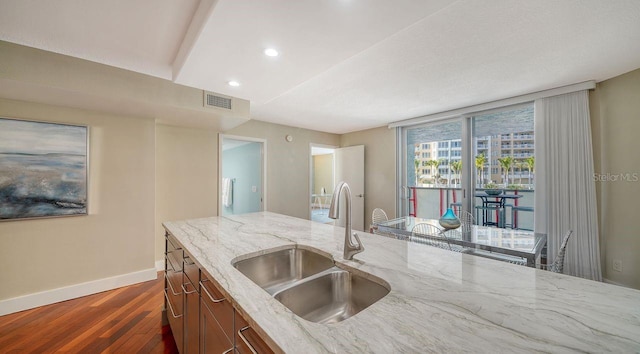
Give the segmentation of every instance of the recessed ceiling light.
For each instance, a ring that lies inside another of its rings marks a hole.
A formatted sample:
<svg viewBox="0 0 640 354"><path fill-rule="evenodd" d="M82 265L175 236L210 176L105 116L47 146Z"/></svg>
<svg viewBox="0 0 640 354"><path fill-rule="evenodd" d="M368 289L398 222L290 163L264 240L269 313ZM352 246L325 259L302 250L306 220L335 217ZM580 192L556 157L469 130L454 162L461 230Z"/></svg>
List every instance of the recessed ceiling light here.
<svg viewBox="0 0 640 354"><path fill-rule="evenodd" d="M237 87L240 86L240 83L236 81L229 81L228 84L229 85L233 87Z"/></svg>
<svg viewBox="0 0 640 354"><path fill-rule="evenodd" d="M264 54L271 57L275 57L279 55L278 51L272 48L267 48L266 50L265 48Z"/></svg>

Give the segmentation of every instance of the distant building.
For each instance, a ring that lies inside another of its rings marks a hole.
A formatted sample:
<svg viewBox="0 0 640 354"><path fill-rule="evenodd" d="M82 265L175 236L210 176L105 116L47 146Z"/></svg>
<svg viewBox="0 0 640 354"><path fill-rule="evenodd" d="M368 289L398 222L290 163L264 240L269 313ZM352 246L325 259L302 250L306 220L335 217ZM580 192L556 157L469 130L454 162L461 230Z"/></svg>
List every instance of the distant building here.
<svg viewBox="0 0 640 354"><path fill-rule="evenodd" d="M528 158L534 156L534 131L529 131L474 138L474 157L482 154L486 155L487 163L483 171L483 183L493 182L499 184L503 184L503 172L497 158L512 156L515 161L512 169L509 173L509 184L531 184L529 172L524 162ZM456 183L459 176L451 171L451 162L461 159L461 152L462 148L460 139L414 144L415 160L419 160L418 174L419 184L428 184L435 183L436 175L445 183L449 182ZM427 164L431 160L437 160L441 162L437 169Z"/></svg>

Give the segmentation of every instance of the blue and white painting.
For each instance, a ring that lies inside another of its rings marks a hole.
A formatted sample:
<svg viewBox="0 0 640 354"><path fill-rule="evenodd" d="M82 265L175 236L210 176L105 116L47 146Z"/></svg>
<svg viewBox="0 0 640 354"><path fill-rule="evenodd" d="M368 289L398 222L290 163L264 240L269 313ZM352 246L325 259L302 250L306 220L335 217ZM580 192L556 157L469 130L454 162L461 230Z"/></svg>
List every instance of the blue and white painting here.
<svg viewBox="0 0 640 354"><path fill-rule="evenodd" d="M78 215L87 214L87 141L88 127L82 126L24 121L4 118L0 118L0 220Z"/></svg>

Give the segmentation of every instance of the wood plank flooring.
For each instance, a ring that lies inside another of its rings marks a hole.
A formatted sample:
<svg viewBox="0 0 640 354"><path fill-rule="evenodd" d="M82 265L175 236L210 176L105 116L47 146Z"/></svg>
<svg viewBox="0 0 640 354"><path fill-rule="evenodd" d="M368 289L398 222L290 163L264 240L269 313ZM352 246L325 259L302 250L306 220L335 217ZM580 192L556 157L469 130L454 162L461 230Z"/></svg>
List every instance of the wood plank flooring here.
<svg viewBox="0 0 640 354"><path fill-rule="evenodd" d="M0 353L54 353L58 352L73 353L178 353L169 325L162 326L163 289L164 285L162 273L158 273L158 279L109 291L0 317Z"/></svg>

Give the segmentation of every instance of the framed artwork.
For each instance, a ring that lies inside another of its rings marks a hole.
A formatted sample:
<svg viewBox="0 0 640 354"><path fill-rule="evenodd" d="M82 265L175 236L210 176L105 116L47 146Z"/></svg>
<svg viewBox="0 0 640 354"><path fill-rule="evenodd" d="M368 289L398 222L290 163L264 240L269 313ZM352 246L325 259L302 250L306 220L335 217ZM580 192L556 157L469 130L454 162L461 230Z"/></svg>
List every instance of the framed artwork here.
<svg viewBox="0 0 640 354"><path fill-rule="evenodd" d="M0 118L0 221L49 217L87 215L88 167L88 127L84 126L28 121L5 118Z"/></svg>

